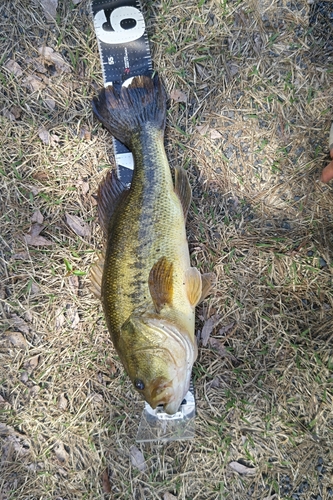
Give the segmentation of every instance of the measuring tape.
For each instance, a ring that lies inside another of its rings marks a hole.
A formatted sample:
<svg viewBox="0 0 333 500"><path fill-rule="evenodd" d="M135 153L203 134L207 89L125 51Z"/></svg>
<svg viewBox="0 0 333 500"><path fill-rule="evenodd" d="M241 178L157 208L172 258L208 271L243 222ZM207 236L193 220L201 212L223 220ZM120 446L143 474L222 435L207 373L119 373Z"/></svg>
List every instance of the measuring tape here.
<svg viewBox="0 0 333 500"><path fill-rule="evenodd" d="M137 0L92 0L91 4L95 30L98 42L105 88L115 83L128 85L134 76L145 75L153 75L152 63L144 19L141 9L141 3ZM186 395L177 413L172 416L166 414L161 407L154 410L146 402L136 441L153 441L163 439L160 427L155 424L161 422L175 425L166 433L165 441L176 439L188 439L194 437L194 428L188 425L195 417L195 402L193 385ZM134 164L132 153L120 142L113 137L116 164L118 178L126 185L130 185L132 178Z"/></svg>
<svg viewBox="0 0 333 500"><path fill-rule="evenodd" d="M128 84L134 76L152 75L152 63L144 19L141 9L141 3L137 0L93 0L91 4L95 30L98 42L105 88L113 83ZM120 142L113 138L118 178L126 185L131 184L134 163L132 153Z"/></svg>

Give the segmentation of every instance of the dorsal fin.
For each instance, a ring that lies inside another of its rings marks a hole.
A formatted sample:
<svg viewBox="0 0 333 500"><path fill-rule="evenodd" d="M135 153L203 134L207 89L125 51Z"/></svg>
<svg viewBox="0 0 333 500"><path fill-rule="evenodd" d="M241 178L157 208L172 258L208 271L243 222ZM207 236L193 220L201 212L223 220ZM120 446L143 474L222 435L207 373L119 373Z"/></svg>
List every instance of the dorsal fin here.
<svg viewBox="0 0 333 500"><path fill-rule="evenodd" d="M190 184L188 179L187 172L181 167L175 167L175 191L179 198L181 202L183 209L185 220L191 203L192 196L192 192Z"/></svg>
<svg viewBox="0 0 333 500"><path fill-rule="evenodd" d="M128 190L124 184L119 180L115 171L109 171L106 177L100 184L97 195L98 210L99 222L106 236L108 231L110 220L116 208L120 202L124 200L128 192Z"/></svg>
<svg viewBox="0 0 333 500"><path fill-rule="evenodd" d="M171 304L173 295L173 263L168 261L165 257L161 257L153 266L150 272L148 281L150 293L157 313L159 313L166 304Z"/></svg>

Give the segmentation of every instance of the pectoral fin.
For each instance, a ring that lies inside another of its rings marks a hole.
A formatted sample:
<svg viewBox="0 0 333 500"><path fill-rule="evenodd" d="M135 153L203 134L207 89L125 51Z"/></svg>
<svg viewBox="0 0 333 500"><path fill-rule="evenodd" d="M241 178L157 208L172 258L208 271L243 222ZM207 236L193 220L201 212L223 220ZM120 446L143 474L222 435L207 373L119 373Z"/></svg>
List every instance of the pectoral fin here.
<svg viewBox="0 0 333 500"><path fill-rule="evenodd" d="M201 274L202 286L202 293L199 302L200 303L209 295L215 283L216 279L216 277L214 273L206 273L202 275Z"/></svg>
<svg viewBox="0 0 333 500"><path fill-rule="evenodd" d="M187 295L190 302L194 308L199 302L202 294L202 282L201 275L198 269L192 267L186 271L185 276L185 283Z"/></svg>
<svg viewBox="0 0 333 500"><path fill-rule="evenodd" d="M171 304L173 295L173 263L168 261L165 257L161 257L153 266L150 272L148 281L150 293L157 313L161 313L160 312L166 304Z"/></svg>
<svg viewBox="0 0 333 500"><path fill-rule="evenodd" d="M94 297L101 299L101 287L103 271L105 258L105 253L103 250L99 255L98 253L98 258L92 266L91 265L90 272L90 284L89 288L91 292L96 296Z"/></svg>
<svg viewBox="0 0 333 500"><path fill-rule="evenodd" d="M191 202L192 196L192 192L190 184L188 178L187 173L184 169L180 167L175 167L175 191L179 198L181 202L184 214L184 218L186 219L187 215Z"/></svg>

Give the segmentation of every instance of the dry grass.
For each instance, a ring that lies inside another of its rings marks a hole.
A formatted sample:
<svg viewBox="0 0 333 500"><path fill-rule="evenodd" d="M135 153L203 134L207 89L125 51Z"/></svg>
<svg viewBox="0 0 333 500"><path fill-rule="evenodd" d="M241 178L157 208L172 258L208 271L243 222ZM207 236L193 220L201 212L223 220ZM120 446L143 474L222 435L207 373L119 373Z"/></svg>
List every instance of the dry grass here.
<svg viewBox="0 0 333 500"><path fill-rule="evenodd" d="M187 228L194 263L207 272L214 269L219 279L214 295L198 310L198 332L207 318L219 314L212 336L220 340L226 350L223 357L210 347L200 347L194 374L197 399L197 438L192 442L141 446L148 467L142 473L132 466L130 458L142 406L127 380L107 334L101 308L88 291L86 273L101 242L93 195L113 152L110 137L92 117L90 101L102 82L98 53L87 1L74 8L70 1L60 2L58 25L47 25L40 7L29 0L2 2L0 10L2 64L14 58L24 73L17 77L2 67L2 111L18 107L20 116L11 122L6 111L1 118L1 285L2 331L21 331L28 348L19 349L2 334L0 357L0 433L2 453L0 463L0 500L85 499L161 499L166 491L182 499L288 499L297 493L299 499L331 499L333 478L333 388L332 188L317 181L321 170L328 160L327 141L332 112L332 33L323 22L309 28L310 4L305 0L205 0L146 2L146 16L155 66L162 75L168 91L178 89L187 94L188 104L170 103L166 146L171 165L184 164L188 169L195 199ZM60 52L71 67L71 73L56 74L39 59L37 48L44 44ZM23 237L31 227L31 217L38 209L44 218L42 235L54 244L41 247L27 246ZM66 224L65 213L79 216L91 228L91 236L79 237ZM228 466L232 460L241 460L256 468L254 475L241 477ZM54 146L44 144L37 134L42 126L60 138ZM40 77L45 88L31 92L23 82L30 75ZM107 470L112 492L107 495L103 489L102 476ZM49 110L46 99L54 99L56 108ZM226 334L222 327L234 323L234 328ZM207 125L204 136L195 127ZM212 140L211 128L222 135ZM285 489L287 475L291 486Z"/></svg>

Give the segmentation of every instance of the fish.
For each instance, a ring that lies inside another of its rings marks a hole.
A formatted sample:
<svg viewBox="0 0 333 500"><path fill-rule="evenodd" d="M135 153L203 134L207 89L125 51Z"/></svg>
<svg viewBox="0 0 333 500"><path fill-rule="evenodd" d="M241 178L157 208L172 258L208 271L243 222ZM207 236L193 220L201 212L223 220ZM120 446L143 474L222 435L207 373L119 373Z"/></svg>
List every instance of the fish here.
<svg viewBox="0 0 333 500"><path fill-rule="evenodd" d="M91 273L92 290L101 300L108 329L113 343L123 365L135 388L152 408L163 405L165 413L172 415L177 412L189 388L192 369L198 353L195 335L195 306L211 292L213 279L211 273L203 275L191 265L185 226L186 217L191 203L192 192L186 172L182 167L175 167L174 183L164 147L164 133L166 121L166 93L157 73L153 78L146 76L135 77L128 87L112 85L102 90L93 100L93 110L96 116L109 131L132 152L134 160L134 171L130 187L123 184L112 169L98 188L97 200L99 221L106 238L105 249L93 267Z"/></svg>

